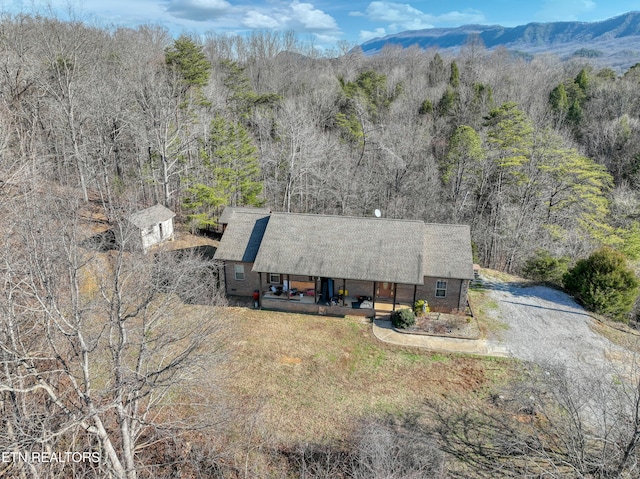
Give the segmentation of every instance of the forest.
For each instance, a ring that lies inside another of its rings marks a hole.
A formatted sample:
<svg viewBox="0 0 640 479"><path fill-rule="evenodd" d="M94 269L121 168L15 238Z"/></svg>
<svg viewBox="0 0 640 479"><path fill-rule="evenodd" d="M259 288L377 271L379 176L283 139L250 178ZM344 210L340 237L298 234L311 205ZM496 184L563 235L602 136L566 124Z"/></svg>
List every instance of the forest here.
<svg viewBox="0 0 640 479"><path fill-rule="evenodd" d="M565 269L604 246L616 250L632 263L640 258L640 64L624 72L592 68L584 57L565 62L549 54L526 59L502 49L490 51L472 40L454 57L434 50L389 48L369 57L351 44L324 54L301 42L294 34L260 31L244 37L213 34L172 38L164 27L105 28L35 16L14 16L0 21L0 212L4 220L0 271L3 277L0 402L2 447L38 443L62 447L99 445L107 463L98 472L78 466L73 477L180 477L163 469L146 468L140 452L181 428L194 431L217 423L218 401L193 401L190 423L164 407L166 399L200 398L206 385L196 380L198 370L215 371L225 352L202 349L224 341L225 319L206 323L204 310L174 301L188 294L205 294L207 305L224 305L217 293L201 291L212 273L194 258L166 258L155 263L114 251L109 267L86 269L88 255L78 251L81 213L91 201L100 201L108 222L117 225L132 208L162 203L177 213L179 222L195 234L212 230L225 206L266 206L274 211L365 216L379 208L385 217L471 225L475 260L486 268L526 275L541 257ZM403 425L367 422L360 426L358 455L350 456L342 449L302 447L289 451L299 474L285 477L444 477L442 453L409 418ZM627 452L613 465L576 464L574 477L618 477L629 468L640 435L636 429ZM198 450L193 463L214 465L182 477L252 477L251 472L227 476L205 448ZM444 442L460 433L450 410L434 407L430 413L442 418ZM478 445L469 440L447 443L450 453L462 457ZM490 464L502 454L493 448L474 466L494 478ZM17 477L65 477L65 473L25 467ZM560 374L550 388L567 401L566 379ZM177 317L192 307L184 334L175 334ZM469 427L500 428L498 416L473 423ZM367 442L372 430L390 444L382 457L380 442ZM516 464L507 477L521 477L531 464ZM583 431L571 429L573 416L554 418L582 438ZM371 474L378 456L389 460L379 475ZM176 438L172 457L193 446ZM512 433L516 444L530 448L532 438ZM343 463L342 476L324 466ZM169 285L164 278L180 270L179 278ZM105 319L100 328L89 320L97 316Z"/></svg>
<svg viewBox="0 0 640 479"><path fill-rule="evenodd" d="M28 168L48 181L79 189L86 202L90 190L116 203L126 196L146 205L160 202L175 210L194 231L214 224L224 205L266 205L276 211L363 216L378 208L388 217L471 225L478 261L489 267L516 273L538 248L548 250L553 256L579 258L601 244L617 247L634 259L637 254L637 187L640 160L639 129L638 67L625 72L594 71L588 64L541 55L528 62L500 49L490 52L472 41L453 59L434 51L390 48L369 58L345 46L343 54L326 58L308 51L291 33L258 32L247 38L211 34L204 39L172 38L160 27L106 30L41 18L19 17L2 22L3 172L5 183Z"/></svg>

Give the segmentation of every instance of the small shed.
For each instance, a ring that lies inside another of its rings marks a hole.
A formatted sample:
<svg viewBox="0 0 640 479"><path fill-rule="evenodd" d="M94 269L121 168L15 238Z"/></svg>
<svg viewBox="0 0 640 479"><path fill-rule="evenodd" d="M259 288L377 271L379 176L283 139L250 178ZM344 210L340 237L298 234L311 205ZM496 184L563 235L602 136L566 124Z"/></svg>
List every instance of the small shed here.
<svg viewBox="0 0 640 479"><path fill-rule="evenodd" d="M174 234L174 227L173 220L175 213L161 204L157 204L153 206L133 213L126 218L127 222L129 239L130 249L140 248L145 252L153 246L169 240L173 240ZM122 244L122 233L116 229L116 239Z"/></svg>

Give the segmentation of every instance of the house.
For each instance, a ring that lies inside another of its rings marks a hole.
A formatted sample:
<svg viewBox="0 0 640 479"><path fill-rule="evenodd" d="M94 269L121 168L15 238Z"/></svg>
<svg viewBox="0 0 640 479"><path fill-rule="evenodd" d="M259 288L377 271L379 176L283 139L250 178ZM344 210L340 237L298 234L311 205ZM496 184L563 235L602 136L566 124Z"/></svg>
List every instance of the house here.
<svg viewBox="0 0 640 479"><path fill-rule="evenodd" d="M433 311L451 312L466 309L469 280L474 278L469 226L463 225L426 224L420 221L303 214L270 213L259 210L237 208L224 218L226 229L214 258L224 262L225 287L227 295L252 296L257 289L263 307L268 308L336 315L353 314L372 315L373 310L395 310L399 305L411 306L419 299L425 299Z"/></svg>
<svg viewBox="0 0 640 479"><path fill-rule="evenodd" d="M175 213L161 204L157 204L153 206L136 212L126 217L125 221L121 227L115 229L116 240L119 244L123 244L129 249L140 249L146 253L152 246L156 245L168 240L173 240L174 234L173 218L175 217Z"/></svg>
<svg viewBox="0 0 640 479"><path fill-rule="evenodd" d="M223 234L231 219L236 211L243 212L256 213L261 214L259 213L265 214L270 213L269 209L253 207L234 207L228 206L224 208L218 220L218 224L222 227Z"/></svg>

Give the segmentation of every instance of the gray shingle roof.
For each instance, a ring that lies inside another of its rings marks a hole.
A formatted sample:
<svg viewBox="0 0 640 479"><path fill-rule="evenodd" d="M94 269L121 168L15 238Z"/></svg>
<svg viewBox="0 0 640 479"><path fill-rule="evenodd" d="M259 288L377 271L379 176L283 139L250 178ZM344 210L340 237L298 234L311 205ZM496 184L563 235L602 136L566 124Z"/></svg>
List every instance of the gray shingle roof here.
<svg viewBox="0 0 640 479"><path fill-rule="evenodd" d="M413 284L423 284L424 223L417 221L407 221L387 219L276 213L272 214L253 268L255 271L374 281L380 281Z"/></svg>
<svg viewBox="0 0 640 479"><path fill-rule="evenodd" d="M228 224L230 223L235 212L241 212L260 213L267 214L270 212L269 209L264 208L242 207L234 207L226 206L219 218L218 223L221 224Z"/></svg>
<svg viewBox="0 0 640 479"><path fill-rule="evenodd" d="M174 217L175 213L161 204L157 204L149 208L135 212L128 217L129 221L136 226L141 229L147 228L158 223L165 221Z"/></svg>
<svg viewBox="0 0 640 479"><path fill-rule="evenodd" d="M233 212L232 219L224 233L213 259L246 262L250 263L254 262L262 241L265 230L269 221L269 214L262 212L246 210L237 210Z"/></svg>
<svg viewBox="0 0 640 479"><path fill-rule="evenodd" d="M440 278L474 279L470 229L469 225L431 224L424 224L424 271L425 276Z"/></svg>
<svg viewBox="0 0 640 479"><path fill-rule="evenodd" d="M407 284L423 284L423 276L442 278L473 279L470 227L465 225L427 224L420 221L277 213L269 214L244 209L234 211L215 256L216 259L254 263L253 271L358 280L391 282Z"/></svg>

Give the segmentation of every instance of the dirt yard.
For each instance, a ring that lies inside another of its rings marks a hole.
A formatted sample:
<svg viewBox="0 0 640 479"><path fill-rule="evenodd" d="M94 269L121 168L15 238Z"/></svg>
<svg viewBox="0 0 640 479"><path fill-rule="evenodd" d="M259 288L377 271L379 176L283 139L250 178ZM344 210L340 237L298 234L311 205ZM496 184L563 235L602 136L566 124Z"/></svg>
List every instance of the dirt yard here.
<svg viewBox="0 0 640 479"><path fill-rule="evenodd" d="M478 339L480 336L480 331L477 323L473 317L465 315L461 315L438 313L432 313L424 315L418 315L414 326L407 328L405 332L410 332L416 334L423 334L446 337L451 337L469 339Z"/></svg>

